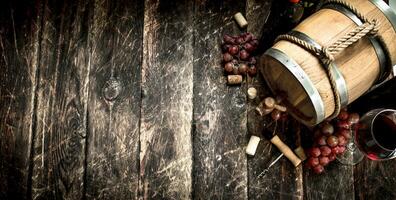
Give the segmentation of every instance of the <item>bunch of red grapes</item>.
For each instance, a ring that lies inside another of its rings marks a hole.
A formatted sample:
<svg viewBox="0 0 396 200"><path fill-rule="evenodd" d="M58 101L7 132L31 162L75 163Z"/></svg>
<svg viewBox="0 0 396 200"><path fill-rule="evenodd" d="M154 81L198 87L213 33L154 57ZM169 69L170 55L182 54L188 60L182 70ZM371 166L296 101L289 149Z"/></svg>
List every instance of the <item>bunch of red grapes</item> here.
<svg viewBox="0 0 396 200"><path fill-rule="evenodd" d="M357 125L359 121L359 115L356 113L348 113L344 108L339 114L335 120L329 121L324 122L317 126L314 135L314 142L313 147L307 150L308 160L307 158L306 167L313 170L314 173L319 174L324 173L324 166L335 160L337 155L343 153L346 149L346 145L351 137L352 132L356 131Z"/></svg>
<svg viewBox="0 0 396 200"><path fill-rule="evenodd" d="M233 36L226 34L223 37L223 42L222 46L224 67L225 72L229 75L244 75L248 74L251 76L255 76L257 72L256 66L256 60L254 56L252 56L254 52L257 48L259 43L257 39L250 33L243 33L237 36Z"/></svg>

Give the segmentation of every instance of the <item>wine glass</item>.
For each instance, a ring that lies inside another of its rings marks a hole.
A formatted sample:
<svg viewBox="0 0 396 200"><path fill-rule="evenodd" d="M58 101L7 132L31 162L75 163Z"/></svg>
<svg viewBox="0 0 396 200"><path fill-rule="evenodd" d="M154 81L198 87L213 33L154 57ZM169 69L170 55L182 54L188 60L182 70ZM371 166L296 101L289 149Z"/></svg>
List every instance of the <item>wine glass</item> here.
<svg viewBox="0 0 396 200"><path fill-rule="evenodd" d="M359 124L357 124L355 128L351 128L352 137L347 146L345 153L336 158L343 164L354 165L360 162L363 158L365 156L371 160L388 160L396 157L396 110L379 108L381 109L375 109L368 112L360 119Z"/></svg>

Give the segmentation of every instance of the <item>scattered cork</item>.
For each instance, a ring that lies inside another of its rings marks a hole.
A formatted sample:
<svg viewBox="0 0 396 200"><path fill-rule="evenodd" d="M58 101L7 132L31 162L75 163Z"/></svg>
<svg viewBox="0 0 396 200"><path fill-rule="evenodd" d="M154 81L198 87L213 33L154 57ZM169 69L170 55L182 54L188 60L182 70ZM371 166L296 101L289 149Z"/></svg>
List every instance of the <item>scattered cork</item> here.
<svg viewBox="0 0 396 200"><path fill-rule="evenodd" d="M235 14L234 17L234 18L238 24L241 28L245 28L248 24L248 23L244 16L239 12Z"/></svg>
<svg viewBox="0 0 396 200"><path fill-rule="evenodd" d="M252 100L256 98L257 94L257 90L253 87L250 87L247 92L248 96L248 98Z"/></svg>
<svg viewBox="0 0 396 200"><path fill-rule="evenodd" d="M276 104L275 103L274 108L282 112L286 112L287 110L288 109L284 106L278 105L280 104Z"/></svg>
<svg viewBox="0 0 396 200"><path fill-rule="evenodd" d="M247 147L246 150L246 154L253 156L254 156L257 148L260 141L260 137L255 136L251 136Z"/></svg>
<svg viewBox="0 0 396 200"><path fill-rule="evenodd" d="M307 159L306 155L303 148L300 146L294 150L295 154L303 161Z"/></svg>
<svg viewBox="0 0 396 200"><path fill-rule="evenodd" d="M227 78L228 84L231 85L237 85L242 83L242 76L240 75L228 75Z"/></svg>
<svg viewBox="0 0 396 200"><path fill-rule="evenodd" d="M393 76L396 77L396 65L394 65L393 68Z"/></svg>
<svg viewBox="0 0 396 200"><path fill-rule="evenodd" d="M266 97L264 100L264 105L268 108L274 108L275 104L275 99L271 97Z"/></svg>
<svg viewBox="0 0 396 200"><path fill-rule="evenodd" d="M275 99L271 97L268 97L264 99L264 105L268 108L273 108L282 112L286 112L287 108L284 106L278 104Z"/></svg>
<svg viewBox="0 0 396 200"><path fill-rule="evenodd" d="M262 116L266 115L270 113L275 110L281 112L286 112L287 110L287 108L286 107L281 105L277 103L276 99L275 99L272 97L266 97L265 99L261 101L259 105L256 107L256 111Z"/></svg>
<svg viewBox="0 0 396 200"><path fill-rule="evenodd" d="M260 105L256 107L256 111L258 112L260 116L264 116L272 112L273 110L273 108L266 108Z"/></svg>

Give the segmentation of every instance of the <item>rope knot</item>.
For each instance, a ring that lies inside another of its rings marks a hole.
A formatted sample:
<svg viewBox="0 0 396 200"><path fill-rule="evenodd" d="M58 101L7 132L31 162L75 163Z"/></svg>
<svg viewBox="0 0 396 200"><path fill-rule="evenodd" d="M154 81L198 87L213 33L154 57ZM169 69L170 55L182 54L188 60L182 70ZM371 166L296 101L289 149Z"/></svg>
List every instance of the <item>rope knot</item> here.
<svg viewBox="0 0 396 200"><path fill-rule="evenodd" d="M326 59L324 60L334 61L334 57L333 56L329 50L328 47L323 47L320 49L320 53L319 55L320 59Z"/></svg>
<svg viewBox="0 0 396 200"><path fill-rule="evenodd" d="M379 23L377 19L374 19L370 22L369 23L372 27L372 28L369 34L372 36L374 36L378 33L379 29Z"/></svg>

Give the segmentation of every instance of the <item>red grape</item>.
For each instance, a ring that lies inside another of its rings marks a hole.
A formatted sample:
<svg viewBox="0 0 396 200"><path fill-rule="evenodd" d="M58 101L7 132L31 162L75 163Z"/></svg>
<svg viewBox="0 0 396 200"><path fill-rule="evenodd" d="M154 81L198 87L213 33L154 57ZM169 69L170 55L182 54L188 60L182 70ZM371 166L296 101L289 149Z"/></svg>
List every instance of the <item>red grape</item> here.
<svg viewBox="0 0 396 200"><path fill-rule="evenodd" d="M328 146L322 146L320 147L321 153L322 156L326 156L330 155L332 151L331 150Z"/></svg>
<svg viewBox="0 0 396 200"><path fill-rule="evenodd" d="M253 45L249 43L245 43L244 46L243 46L246 51L251 52L252 52L256 49L254 45L253 47Z"/></svg>
<svg viewBox="0 0 396 200"><path fill-rule="evenodd" d="M311 157L317 157L321 155L321 152L319 148L318 147L314 147L310 149L309 154Z"/></svg>
<svg viewBox="0 0 396 200"><path fill-rule="evenodd" d="M340 150L338 146L335 146L331 148L332 153L336 155L339 154Z"/></svg>
<svg viewBox="0 0 396 200"><path fill-rule="evenodd" d="M346 149L346 147L344 146L338 146L339 154L343 153Z"/></svg>
<svg viewBox="0 0 396 200"><path fill-rule="evenodd" d="M347 121L339 121L338 123L337 121L337 125L336 123L337 127L344 129L349 129L350 126L349 125Z"/></svg>
<svg viewBox="0 0 396 200"><path fill-rule="evenodd" d="M240 36L236 38L235 42L238 44L243 44L245 42L243 37L241 36Z"/></svg>
<svg viewBox="0 0 396 200"><path fill-rule="evenodd" d="M334 147L338 145L338 139L337 137L332 135L333 136L329 136L326 141L327 143L330 147Z"/></svg>
<svg viewBox="0 0 396 200"><path fill-rule="evenodd" d="M338 116L336 117L340 120L347 120L348 118L348 112L345 110L341 110Z"/></svg>
<svg viewBox="0 0 396 200"><path fill-rule="evenodd" d="M253 37L254 36L250 33L246 33L244 36L244 41L247 42L251 41Z"/></svg>
<svg viewBox="0 0 396 200"><path fill-rule="evenodd" d="M271 115L272 119L276 121L280 119L281 115L281 112L279 110L275 109L271 112Z"/></svg>
<svg viewBox="0 0 396 200"><path fill-rule="evenodd" d="M253 57L252 56L249 60L249 64L251 65L255 65L256 63L256 59Z"/></svg>
<svg viewBox="0 0 396 200"><path fill-rule="evenodd" d="M233 60L233 56L232 55L228 53L224 53L223 55L223 59L225 62L229 62Z"/></svg>
<svg viewBox="0 0 396 200"><path fill-rule="evenodd" d="M323 166L326 166L330 161L328 157L326 156L320 156L319 159L319 164Z"/></svg>
<svg viewBox="0 0 396 200"><path fill-rule="evenodd" d="M236 55L239 51L239 50L238 46L234 46L236 45L232 46L229 48L229 53L232 55Z"/></svg>
<svg viewBox="0 0 396 200"><path fill-rule="evenodd" d="M252 41L249 42L254 46L257 47L259 43L257 39L253 39Z"/></svg>
<svg viewBox="0 0 396 200"><path fill-rule="evenodd" d="M344 136L346 140L349 140L351 138L351 134L349 129L340 129L338 132L338 134Z"/></svg>
<svg viewBox="0 0 396 200"><path fill-rule="evenodd" d="M226 43L230 44L234 44L235 40L233 37L227 34L226 33L223 37L223 41Z"/></svg>
<svg viewBox="0 0 396 200"><path fill-rule="evenodd" d="M246 75L248 68L249 67L245 64L244 63L240 64L240 65L238 70L241 75Z"/></svg>
<svg viewBox="0 0 396 200"><path fill-rule="evenodd" d="M338 141L338 145L343 146L345 146L347 142L346 138L342 135L337 135Z"/></svg>
<svg viewBox="0 0 396 200"><path fill-rule="evenodd" d="M253 65L252 65L249 70L248 72L250 76L255 76L257 72L257 70L255 66Z"/></svg>
<svg viewBox="0 0 396 200"><path fill-rule="evenodd" d="M321 130L324 135L328 136L332 134L333 134L334 130L333 126L329 123L325 123L322 127Z"/></svg>
<svg viewBox="0 0 396 200"><path fill-rule="evenodd" d="M228 73L232 73L233 72L233 68L234 64L231 62L227 62L224 67L225 71Z"/></svg>
<svg viewBox="0 0 396 200"><path fill-rule="evenodd" d="M316 139L316 143L321 146L328 144L326 142L327 137L323 135L321 136L320 136Z"/></svg>
<svg viewBox="0 0 396 200"><path fill-rule="evenodd" d="M245 60L247 60L249 57L249 53L245 50L244 49L240 51L239 55L240 59Z"/></svg>
<svg viewBox="0 0 396 200"><path fill-rule="evenodd" d="M336 154L332 153L328 156L329 160L330 161L334 161L336 158Z"/></svg>
<svg viewBox="0 0 396 200"><path fill-rule="evenodd" d="M319 174L323 173L324 169L322 165L318 165L314 167L313 170L315 174Z"/></svg>
<svg viewBox="0 0 396 200"><path fill-rule="evenodd" d="M310 157L308 160L308 164L312 167L313 167L319 164L319 159L318 158Z"/></svg>
<svg viewBox="0 0 396 200"><path fill-rule="evenodd" d="M351 125L355 124L359 122L359 115L356 113L352 113L350 114L349 115L349 116L347 120L348 120L349 125Z"/></svg>

